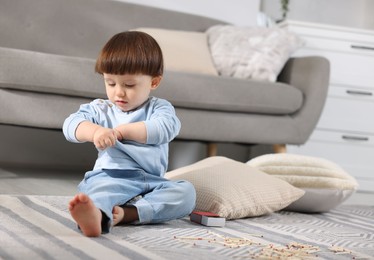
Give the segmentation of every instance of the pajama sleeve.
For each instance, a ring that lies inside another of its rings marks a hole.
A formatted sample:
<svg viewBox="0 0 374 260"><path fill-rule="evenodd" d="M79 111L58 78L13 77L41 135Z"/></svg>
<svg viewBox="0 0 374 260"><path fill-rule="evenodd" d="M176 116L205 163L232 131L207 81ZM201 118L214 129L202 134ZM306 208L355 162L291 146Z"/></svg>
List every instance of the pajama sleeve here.
<svg viewBox="0 0 374 260"><path fill-rule="evenodd" d="M156 99L156 101L153 108L153 112L149 119L145 121L147 132L147 144L155 145L164 144L169 142L173 140L179 133L181 126L180 122L176 115L174 107L167 101L160 99Z"/></svg>
<svg viewBox="0 0 374 260"><path fill-rule="evenodd" d="M89 121L93 123L97 123L97 116L98 114L93 103L93 102L90 103L81 105L78 111L72 114L67 118L65 120L63 126L63 132L67 140L74 143L81 143L76 137L75 133L77 128L81 122L85 121Z"/></svg>

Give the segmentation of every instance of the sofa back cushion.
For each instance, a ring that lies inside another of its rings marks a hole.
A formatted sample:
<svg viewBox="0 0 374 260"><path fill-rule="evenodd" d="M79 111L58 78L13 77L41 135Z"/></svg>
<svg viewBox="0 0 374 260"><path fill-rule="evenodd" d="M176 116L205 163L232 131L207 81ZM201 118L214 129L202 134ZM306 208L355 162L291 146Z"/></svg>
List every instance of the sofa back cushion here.
<svg viewBox="0 0 374 260"><path fill-rule="evenodd" d="M138 28L135 30L147 33L153 37L157 41L161 48L163 53L165 68L165 70L169 70L180 71L203 74L214 75L218 76L218 73L213 63L212 57L209 49L207 35L203 32L197 32L178 30L171 30L156 28Z"/></svg>
<svg viewBox="0 0 374 260"><path fill-rule="evenodd" d="M287 84L262 82L226 77L189 73L177 71L166 71L160 87L151 94L171 101L177 107L218 111L266 114L288 114L296 111L302 106L303 96L300 90ZM106 98L104 84L100 75L94 73L95 59L79 58L6 48L0 47L0 84L0 88L23 90L43 93L64 95L88 98Z"/></svg>
<svg viewBox="0 0 374 260"><path fill-rule="evenodd" d="M87 0L31 0L2 0L0 11L0 46L79 57L96 58L101 48L110 37L117 33L139 27L153 27L197 31L204 31L211 26L222 22L209 18L141 5L132 4L119 1Z"/></svg>

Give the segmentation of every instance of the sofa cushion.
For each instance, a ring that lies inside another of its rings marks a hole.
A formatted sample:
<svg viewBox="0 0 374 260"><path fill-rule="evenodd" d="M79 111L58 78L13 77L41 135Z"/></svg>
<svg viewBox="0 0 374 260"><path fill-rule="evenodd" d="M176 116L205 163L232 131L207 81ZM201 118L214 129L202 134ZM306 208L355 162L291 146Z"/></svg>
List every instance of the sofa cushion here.
<svg viewBox="0 0 374 260"><path fill-rule="evenodd" d="M62 1L58 0L16 0L1 1L0 16L0 46L28 50L95 59L100 49L111 36L119 32L145 26L150 27L177 29L195 31L204 31L211 26L225 22L211 18L144 5L139 1L131 1L135 3L125 3L125 1L79 0Z"/></svg>
<svg viewBox="0 0 374 260"><path fill-rule="evenodd" d="M194 74L176 71L166 71L161 86L153 94L167 99L177 107L222 111L265 114L288 114L297 111L303 103L303 96L300 90L287 84L262 82L201 74ZM93 59L79 58L0 47L0 58L2 62L0 66L0 88L8 88L38 92L89 98L106 98L104 84L100 75L94 73L94 66L95 62Z"/></svg>
<svg viewBox="0 0 374 260"><path fill-rule="evenodd" d="M0 58L2 61L0 64L0 88L8 88L38 92L59 94L75 96L95 98L99 97L104 98L105 94L104 84L100 75L94 72L95 61L92 59L71 57L67 56L43 53L9 48L0 47Z"/></svg>
<svg viewBox="0 0 374 260"><path fill-rule="evenodd" d="M76 112L81 104L90 102L92 99L77 98L69 96L25 91L21 90L5 89L0 89L0 102L1 106L0 113L0 120L1 124L6 124L42 128L61 129L64 121L71 113Z"/></svg>
<svg viewBox="0 0 374 260"><path fill-rule="evenodd" d="M164 58L165 68L167 70L171 70L214 75L218 76L218 74L213 63L208 45L207 35L203 32L199 32L176 30L171 30L155 28L138 28L135 30L147 33L154 37L159 44L162 50Z"/></svg>
<svg viewBox="0 0 374 260"><path fill-rule="evenodd" d="M175 105L179 107L211 110L249 113L260 114L285 115L296 112L303 105L303 93L298 89L288 84L280 83L261 82L252 80L239 79L228 77L197 74L191 75L190 73L176 72L166 72L161 87L157 88L154 94L161 97L169 100Z"/></svg>
<svg viewBox="0 0 374 260"><path fill-rule="evenodd" d="M195 163L166 173L165 177L174 180L186 180L192 183L196 190L197 197L195 210L212 212L228 219L235 219L239 218L259 216L280 210L301 197L305 192L290 185L286 182L258 170L243 163L229 159L225 157L210 157Z"/></svg>

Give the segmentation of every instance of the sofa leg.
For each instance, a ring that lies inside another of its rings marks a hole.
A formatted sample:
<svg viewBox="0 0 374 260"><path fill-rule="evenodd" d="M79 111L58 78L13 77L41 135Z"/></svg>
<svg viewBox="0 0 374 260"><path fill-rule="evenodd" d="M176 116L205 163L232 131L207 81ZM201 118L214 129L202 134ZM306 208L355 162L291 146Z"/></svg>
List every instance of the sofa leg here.
<svg viewBox="0 0 374 260"><path fill-rule="evenodd" d="M208 143L207 146L207 156L210 157L215 156L217 155L218 147L217 143Z"/></svg>
<svg viewBox="0 0 374 260"><path fill-rule="evenodd" d="M286 145L284 144L275 144L274 143L273 148L274 153L285 153L287 152L286 147Z"/></svg>

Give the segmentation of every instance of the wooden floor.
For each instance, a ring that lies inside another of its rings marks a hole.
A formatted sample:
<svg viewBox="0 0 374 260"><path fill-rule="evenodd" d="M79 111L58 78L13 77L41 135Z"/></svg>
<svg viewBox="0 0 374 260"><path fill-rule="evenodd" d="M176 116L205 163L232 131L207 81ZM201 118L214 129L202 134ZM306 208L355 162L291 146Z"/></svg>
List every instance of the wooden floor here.
<svg viewBox="0 0 374 260"><path fill-rule="evenodd" d="M60 195L73 196L77 191L77 186L83 177L84 175L84 170L80 171L59 170L35 169L30 169L11 167L0 167L0 194L40 195ZM344 204L352 204L369 205L374 206L374 193L363 193L357 192L347 200Z"/></svg>

